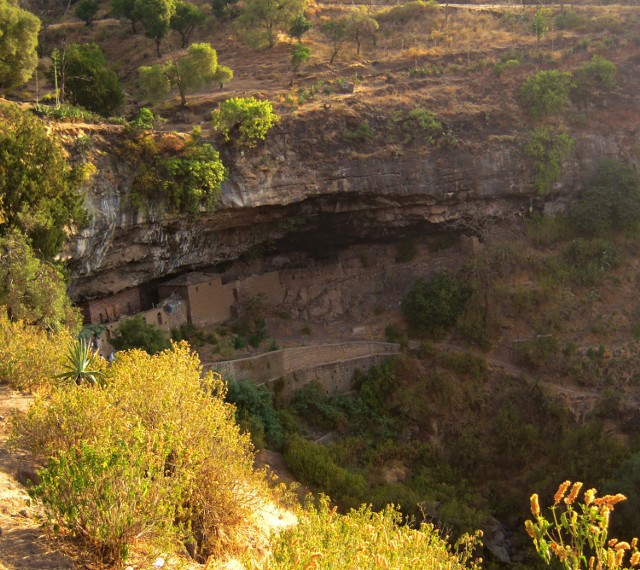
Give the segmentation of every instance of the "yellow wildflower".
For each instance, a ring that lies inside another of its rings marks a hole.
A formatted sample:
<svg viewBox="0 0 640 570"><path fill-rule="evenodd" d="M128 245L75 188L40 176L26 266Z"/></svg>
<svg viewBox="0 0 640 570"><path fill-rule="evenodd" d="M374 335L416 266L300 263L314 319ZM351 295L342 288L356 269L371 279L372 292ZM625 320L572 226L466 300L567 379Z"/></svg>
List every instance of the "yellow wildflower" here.
<svg viewBox="0 0 640 570"><path fill-rule="evenodd" d="M630 563L631 566L635 566L639 564L640 562L640 552L636 552L631 556Z"/></svg>
<svg viewBox="0 0 640 570"><path fill-rule="evenodd" d="M537 517L540 516L540 509L538 499L538 495L534 493L530 498L530 502L531 510L532 514Z"/></svg>
<svg viewBox="0 0 640 570"><path fill-rule="evenodd" d="M567 480L560 484L560 485L554 496L554 505L557 505L562 499L568 488L571 484L571 481Z"/></svg>
<svg viewBox="0 0 640 570"><path fill-rule="evenodd" d="M615 545L615 549L618 550L622 549L627 550L631 549L631 547L628 542L622 541L620 542L619 542Z"/></svg>
<svg viewBox="0 0 640 570"><path fill-rule="evenodd" d="M587 507L588 506L594 501L595 496L597 492L596 489L592 488L592 489L587 490L584 495L584 501Z"/></svg>
<svg viewBox="0 0 640 570"><path fill-rule="evenodd" d="M577 482L575 483L574 483L569 494L564 500L565 504L570 505L574 502L579 492L583 485L583 483L581 482Z"/></svg>

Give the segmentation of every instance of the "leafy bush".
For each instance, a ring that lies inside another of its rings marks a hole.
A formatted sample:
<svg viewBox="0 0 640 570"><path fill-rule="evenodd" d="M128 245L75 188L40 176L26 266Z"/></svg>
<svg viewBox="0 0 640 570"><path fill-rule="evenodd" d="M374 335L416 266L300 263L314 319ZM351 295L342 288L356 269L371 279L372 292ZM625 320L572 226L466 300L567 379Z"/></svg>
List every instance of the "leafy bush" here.
<svg viewBox="0 0 640 570"><path fill-rule="evenodd" d="M211 211L215 208L219 197L221 185L227 174L218 152L209 144L200 144L194 139L185 144L182 140L172 140L166 137L158 140L152 137L140 135L125 141L121 150L123 158L134 165L138 173L133 182L131 200L137 205L144 203L159 204L171 212L196 214L202 210Z"/></svg>
<svg viewBox="0 0 640 570"><path fill-rule="evenodd" d="M264 447L264 444L259 446L257 442L264 442L270 449L279 450L284 445L285 433L273 405L271 392L262 386L257 386L252 380L230 380L227 389L226 400L234 405L236 409L235 415L237 424L251 433L252 439L257 448Z"/></svg>
<svg viewBox="0 0 640 570"><path fill-rule="evenodd" d="M530 134L524 148L525 153L534 160L534 183L539 194L544 196L550 192L552 184L561 175L562 160L568 156L574 145L574 140L565 132L543 126L535 129Z"/></svg>
<svg viewBox="0 0 640 570"><path fill-rule="evenodd" d="M518 97L525 110L532 118L537 119L549 115L562 113L569 102L569 97L571 82L571 74L567 72L562 72L555 70L538 72L534 77L527 79L518 92Z"/></svg>
<svg viewBox="0 0 640 570"><path fill-rule="evenodd" d="M377 570L381 568L391 568L397 570L414 569L417 563L422 570L478 570L481 566L473 558L473 549L481 544L477 538L466 536L461 538L453 548L447 544L433 525L423 524L417 528L404 524L400 513L389 506L379 513L373 513L369 507L363 506L343 516L330 509L328 498L322 497L318 506L308 505L300 515L298 524L280 535L272 544L272 557L269 567L273 570L288 570L295 567L315 568L319 570L333 570L339 568L356 568L364 570Z"/></svg>
<svg viewBox="0 0 640 570"><path fill-rule="evenodd" d="M63 370L64 351L71 338L67 330L63 329L56 332L45 331L43 328L26 324L21 321L9 321L5 309L0 306L0 382L7 382L15 389L30 392L49 392L55 384L54 376Z"/></svg>
<svg viewBox="0 0 640 570"><path fill-rule="evenodd" d="M55 49L52 58L56 64L51 73L60 73L58 81L65 96L72 105L79 105L90 111L107 116L124 103L124 95L117 76L114 71L107 66L107 62L99 46L93 43L86 44L70 44L61 52Z"/></svg>
<svg viewBox="0 0 640 570"><path fill-rule="evenodd" d="M565 30L574 29L578 27L583 24L585 20L583 16L577 13L574 10L566 9L561 12L557 14L554 20L555 24L555 28L559 30Z"/></svg>
<svg viewBox="0 0 640 570"><path fill-rule="evenodd" d="M570 274L571 279L580 285L588 285L595 284L600 278L618 265L620 261L620 257L614 245L606 240L596 238L588 240L582 239L573 240L563 253L563 257L571 269Z"/></svg>
<svg viewBox="0 0 640 570"><path fill-rule="evenodd" d="M279 120L279 116L273 112L272 104L268 101L261 101L252 97L248 98L231 98L221 103L219 107L212 112L213 130L221 133L225 140L229 141L233 137L238 145L250 148L255 146L259 141L264 140L268 132Z"/></svg>
<svg viewBox="0 0 640 570"><path fill-rule="evenodd" d="M374 132L370 125L369 125L368 121L363 121L357 128L351 131L345 131L344 136L347 140L354 141L370 142L374 136Z"/></svg>
<svg viewBox="0 0 640 570"><path fill-rule="evenodd" d="M289 469L303 482L318 488L344 503L359 504L363 499L367 487L365 479L360 475L355 475L336 465L326 447L306 440L298 436L294 436L289 441L286 448L284 458Z"/></svg>
<svg viewBox="0 0 640 570"><path fill-rule="evenodd" d="M120 350L132 349L136 348L144 350L149 354L155 354L168 348L170 344L168 336L163 330L152 324L147 324L142 316L136 314L136 316L122 320L111 339L111 343L115 349Z"/></svg>
<svg viewBox="0 0 640 570"><path fill-rule="evenodd" d="M0 236L0 310L7 313L14 320L19 320L51 330L58 330L66 326L77 331L81 322L81 317L77 308L73 307L67 295L65 278L61 270L52 264L37 258L28 242L28 238L16 229L10 229L5 236Z"/></svg>
<svg viewBox="0 0 640 570"><path fill-rule="evenodd" d="M318 382L311 382L303 386L294 393L292 404L293 409L303 418L312 423L325 429L333 429L344 427L347 421L344 411L335 405L333 398L327 395Z"/></svg>
<svg viewBox="0 0 640 570"><path fill-rule="evenodd" d="M449 328L454 325L458 317L464 309L472 293L471 287L456 277L440 273L428 281L418 279L402 301L402 310L411 330L416 334L436 337L441 335Z"/></svg>
<svg viewBox="0 0 640 570"><path fill-rule="evenodd" d="M38 398L27 414L15 420L15 438L48 464L34 493L43 500L49 520L55 523L54 528L77 536L89 550L108 563L126 558L130 544L143 540L166 548L177 540L195 545L196 558L202 562L210 555L240 551L250 546L246 537L254 531L253 512L265 499L267 491L262 477L254 472L248 438L241 435L233 420L233 407L223 401L225 389L220 378L209 373L202 377L200 361L184 343L153 357L139 351L124 352L105 374L105 388L85 388L66 385L54 390L49 399Z"/></svg>
<svg viewBox="0 0 640 570"><path fill-rule="evenodd" d="M605 159L599 163L591 179L585 187L579 202L571 209L570 218L577 230L587 235L603 235L618 230L628 230L636 227L640 219L640 176L631 166L615 160Z"/></svg>
<svg viewBox="0 0 640 570"><path fill-rule="evenodd" d="M51 259L60 251L69 227L84 227L88 221L88 215L83 206L83 199L77 190L80 182L78 171L71 168L56 140L50 136L45 125L30 113L22 111L15 105L1 105L0 110L0 195L2 199L0 205L1 233L5 233L8 228L16 228L29 237L33 248L45 259Z"/></svg>
<svg viewBox="0 0 640 570"><path fill-rule="evenodd" d="M435 144L436 140L443 135L443 129L442 125L431 111L421 108L415 108L406 113L400 112L396 113L392 119L395 126L403 137L405 143L414 142L425 142L429 144Z"/></svg>

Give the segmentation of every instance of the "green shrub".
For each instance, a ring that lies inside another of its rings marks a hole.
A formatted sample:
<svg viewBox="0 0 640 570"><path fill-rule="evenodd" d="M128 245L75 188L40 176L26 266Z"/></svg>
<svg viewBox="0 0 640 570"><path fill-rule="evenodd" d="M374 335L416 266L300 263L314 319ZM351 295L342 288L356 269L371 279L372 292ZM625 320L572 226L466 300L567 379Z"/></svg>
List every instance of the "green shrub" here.
<svg viewBox="0 0 640 570"><path fill-rule="evenodd" d="M604 235L611 232L622 230L629 230L635 228L640 220L640 177L631 166L615 160L605 159L599 163L591 179L586 185L579 202L573 207L570 213L570 219L577 230L587 235Z"/></svg>
<svg viewBox="0 0 640 570"><path fill-rule="evenodd" d="M302 482L313 486L327 493L343 503L354 505L359 504L364 498L367 485L365 479L360 475L355 475L336 465L326 447L306 440L298 436L294 436L288 442L284 457L286 463L289 468Z"/></svg>
<svg viewBox="0 0 640 570"><path fill-rule="evenodd" d="M618 265L620 261L620 257L614 245L606 240L596 238L591 240L579 239L573 240L563 253L563 257L570 268L570 279L580 285L589 285L594 284L603 276Z"/></svg>
<svg viewBox="0 0 640 570"><path fill-rule="evenodd" d="M594 55L590 61L584 64L576 71L572 88L572 95L579 105L584 107L595 94L599 92L607 92L616 88L616 82L617 68L614 63L598 55Z"/></svg>
<svg viewBox="0 0 640 570"><path fill-rule="evenodd" d="M321 385L316 382L312 382L303 386L294 393L292 404L293 409L303 418L311 423L326 429L330 429L343 428L348 421L342 409L336 406L332 398L326 394Z"/></svg>
<svg viewBox="0 0 640 570"><path fill-rule="evenodd" d="M251 434L256 447L265 447L256 445L256 440L263 440L270 449L277 450L281 449L284 444L285 434L272 402L272 394L264 386L257 386L252 380L231 380L228 384L226 400L234 405L236 409L235 415L237 423L242 427L246 427Z"/></svg>
<svg viewBox="0 0 640 570"><path fill-rule="evenodd" d="M405 143L414 142L425 142L429 144L435 144L436 140L444 135L444 130L442 125L431 111L421 108L416 108L406 112L396 112L392 118L394 128L398 130Z"/></svg>
<svg viewBox="0 0 640 570"><path fill-rule="evenodd" d="M214 131L221 133L225 140L229 141L233 138L237 144L248 148L255 147L258 142L265 139L268 132L279 120L279 116L273 112L272 104L268 101L261 101L251 97L249 98L230 98L221 103L219 107L212 112L212 123Z"/></svg>
<svg viewBox="0 0 640 570"><path fill-rule="evenodd" d="M575 29L583 24L585 20L583 16L570 9L566 9L561 12L557 14L554 20L556 29L560 30L564 30Z"/></svg>
<svg viewBox="0 0 640 570"><path fill-rule="evenodd" d="M151 324L147 324L142 316L137 315L121 321L110 341L114 348L118 350L132 349L136 348L144 350L149 354L155 354L168 348L170 344L168 336L165 332L156 326Z"/></svg>
<svg viewBox="0 0 640 570"><path fill-rule="evenodd" d="M538 72L535 76L526 80L518 92L519 99L525 110L532 118L537 119L545 116L562 113L568 104L571 82L571 74L567 72L562 72L555 70Z"/></svg>
<svg viewBox="0 0 640 570"><path fill-rule="evenodd" d="M347 131L343 134L345 138L350 141L356 141L369 142L373 139L374 135L374 131L373 130L367 121L363 121L357 128L351 131Z"/></svg>
<svg viewBox="0 0 640 570"><path fill-rule="evenodd" d="M168 137L157 140L151 136L135 135L124 142L120 151L124 159L131 163L137 172L132 185L131 198L135 205L152 204L159 205L170 212L197 214L203 210L212 211L216 206L220 192L221 185L227 174L218 152L212 145L192 140L185 144L182 139L172 139Z"/></svg>
<svg viewBox="0 0 640 570"><path fill-rule="evenodd" d="M573 149L574 141L566 132L542 126L535 129L530 134L524 148L525 153L533 159L534 177L534 184L539 194L544 196L550 192L553 184L561 174L562 162Z"/></svg>
<svg viewBox="0 0 640 570"><path fill-rule="evenodd" d="M465 283L456 277L440 273L427 282L419 278L402 301L402 310L412 332L420 335L433 336L439 336L455 324L457 319L464 309L472 293L472 289Z"/></svg>

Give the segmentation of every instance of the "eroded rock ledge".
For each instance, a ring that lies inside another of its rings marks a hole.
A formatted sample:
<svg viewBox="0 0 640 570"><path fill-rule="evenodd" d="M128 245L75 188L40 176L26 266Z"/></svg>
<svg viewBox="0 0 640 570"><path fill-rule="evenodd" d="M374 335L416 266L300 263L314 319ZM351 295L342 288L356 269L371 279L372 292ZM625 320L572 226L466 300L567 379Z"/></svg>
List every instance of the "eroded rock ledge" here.
<svg viewBox="0 0 640 570"><path fill-rule="evenodd" d="M236 260L245 254L297 250L320 256L353 243L378 242L437 231L450 221L480 212L495 215L545 208L560 208L580 190L583 176L602 155L631 160L638 141L638 132L576 135L576 150L564 166L562 176L546 200L536 196L530 160L523 153L517 136L490 137L482 142L442 150L427 146L406 148L399 157L383 149L374 154L363 155L344 147L325 148L321 154L315 146L313 133L293 132L297 125L281 126L262 147L250 153L226 156L231 174L216 212L198 217L168 216L129 205L129 189L134 173L109 150L118 132L96 130L92 134L98 173L86 189L87 204L94 216L90 227L70 239L65 250L73 274L72 296L75 300L103 296L157 279Z"/></svg>

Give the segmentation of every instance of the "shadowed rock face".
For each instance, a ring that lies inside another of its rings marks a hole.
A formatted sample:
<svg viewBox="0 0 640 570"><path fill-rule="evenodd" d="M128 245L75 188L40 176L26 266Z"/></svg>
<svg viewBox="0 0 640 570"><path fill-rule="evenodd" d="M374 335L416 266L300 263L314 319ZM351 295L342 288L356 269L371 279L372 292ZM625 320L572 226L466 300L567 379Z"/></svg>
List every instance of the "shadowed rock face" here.
<svg viewBox="0 0 640 570"><path fill-rule="evenodd" d="M216 212L196 217L163 215L150 208L145 211L128 205L128 191L134 172L109 152L109 135L93 137L98 151L98 173L87 190L87 204L93 215L92 226L69 239L65 253L71 267L73 283L70 293L74 299L101 296L172 274L208 267L250 253L305 250L316 256L353 243L392 240L408 235L423 235L461 217L478 213L497 215L543 207L562 207L580 186L581 175L602 155L621 156L621 142L615 136L586 136L577 141L575 155L568 161L547 205L535 194L530 163L513 137L494 138L478 144L444 150L431 147L407 148L397 157L381 153L364 157L340 147L319 152L309 134L287 132L283 125L260 149L224 158L232 174L224 186L221 202Z"/></svg>

